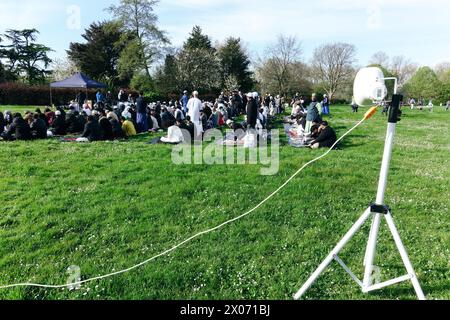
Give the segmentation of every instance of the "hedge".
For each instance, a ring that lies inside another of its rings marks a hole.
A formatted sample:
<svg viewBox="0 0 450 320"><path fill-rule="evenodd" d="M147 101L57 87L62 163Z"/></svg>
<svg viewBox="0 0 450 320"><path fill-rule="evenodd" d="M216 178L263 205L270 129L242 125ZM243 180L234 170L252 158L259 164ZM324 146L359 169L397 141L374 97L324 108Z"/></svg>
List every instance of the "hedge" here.
<svg viewBox="0 0 450 320"><path fill-rule="evenodd" d="M4 83L0 85L0 104L5 105L50 105L50 86L29 86L18 83ZM65 105L75 98L80 89L52 89L53 104L58 105ZM88 95L89 99L94 100L95 98L96 90L88 90ZM82 92L86 92L83 88Z"/></svg>

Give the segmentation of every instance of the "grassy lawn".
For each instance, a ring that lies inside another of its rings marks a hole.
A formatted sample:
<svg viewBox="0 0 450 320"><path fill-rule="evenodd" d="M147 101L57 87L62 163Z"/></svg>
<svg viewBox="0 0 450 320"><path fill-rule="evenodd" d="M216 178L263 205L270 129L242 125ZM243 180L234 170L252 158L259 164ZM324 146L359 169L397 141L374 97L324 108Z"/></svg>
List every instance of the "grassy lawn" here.
<svg viewBox="0 0 450 320"><path fill-rule="evenodd" d="M13 114L17 112L19 112L23 114L24 112L29 111L34 112L36 108L40 108L42 112L44 112L46 108L46 106L18 106L4 105L0 105L0 112L4 112L3 113L8 110L12 112Z"/></svg>
<svg viewBox="0 0 450 320"><path fill-rule="evenodd" d="M125 142L101 142L90 144L61 143L56 140L33 142L0 143L0 285L29 281L53 284L66 284L68 266L79 265L83 279L127 268L169 248L196 233L217 225L252 208L278 187L301 166L324 152L282 146L280 152L280 172L274 176L260 176L260 165L230 166L187 165L177 166L171 163L171 146L144 144L152 138L147 136ZM386 129L386 119L379 114L347 138L341 149L308 168L278 195L250 216L218 231L195 240L169 255L129 273L85 285L78 291L26 288L0 290L1 299L290 299L375 197ZM450 299L449 239L450 141L450 114L436 108L434 113L407 110L399 125L386 201L392 207L395 221L427 297L431 299ZM416 299L409 281L365 296L337 264L333 264L306 295L307 299ZM407 274L392 239L383 222L376 264L381 268L384 279ZM341 258L362 278L362 262L370 224L366 225L341 254ZM341 135L356 123L364 114L352 115L350 106L332 108L331 124Z"/></svg>

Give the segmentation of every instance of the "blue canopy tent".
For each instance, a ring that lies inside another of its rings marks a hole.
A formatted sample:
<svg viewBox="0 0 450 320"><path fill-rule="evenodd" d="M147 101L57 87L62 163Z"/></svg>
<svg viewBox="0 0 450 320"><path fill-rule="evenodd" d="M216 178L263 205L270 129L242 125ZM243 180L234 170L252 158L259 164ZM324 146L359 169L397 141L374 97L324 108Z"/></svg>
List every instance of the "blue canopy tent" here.
<svg viewBox="0 0 450 320"><path fill-rule="evenodd" d="M102 88L106 88L107 85L98 82L91 79L85 75L81 73L76 73L76 74L62 81L56 82L50 84L50 93L51 105L52 103L52 88L74 88L85 89L87 98L87 90L89 89Z"/></svg>

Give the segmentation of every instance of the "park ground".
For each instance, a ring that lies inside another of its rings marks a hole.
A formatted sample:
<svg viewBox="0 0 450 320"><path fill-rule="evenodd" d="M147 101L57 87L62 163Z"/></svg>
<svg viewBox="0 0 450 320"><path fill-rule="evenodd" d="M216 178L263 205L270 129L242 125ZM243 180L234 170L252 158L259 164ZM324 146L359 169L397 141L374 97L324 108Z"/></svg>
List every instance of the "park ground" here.
<svg viewBox="0 0 450 320"><path fill-rule="evenodd" d="M272 192L304 164L324 152L292 148L283 143L280 152L280 171L274 176L260 176L260 166L246 165L242 166L172 165L170 146L145 144L152 136L141 136L125 142L100 142L89 144L62 143L57 140L0 143L0 285L30 281L49 284L65 284L68 278L67 267L74 265L79 266L84 279L127 268L169 248L196 233L217 225L252 208ZM76 291L24 287L0 290L1 299L290 299L375 197L386 129L386 119L380 113L349 136L338 150L332 152L330 156L309 167L279 194L250 216L191 242L172 253L134 271L111 278L86 284ZM393 216L428 299L450 299L449 239L450 141L450 113L435 107L435 113L406 110L398 129L386 201L393 209ZM399 284L368 295L363 294L338 264L333 264L307 294L306 299L416 299L410 283ZM385 224L383 224L376 263L381 269L383 280L407 274ZM369 229L369 223L341 253L341 257L360 277L363 271L362 262ZM363 113L352 114L350 106L333 106L330 122L341 136L362 117ZM34 110L34 107L13 107L0 107L17 111Z"/></svg>

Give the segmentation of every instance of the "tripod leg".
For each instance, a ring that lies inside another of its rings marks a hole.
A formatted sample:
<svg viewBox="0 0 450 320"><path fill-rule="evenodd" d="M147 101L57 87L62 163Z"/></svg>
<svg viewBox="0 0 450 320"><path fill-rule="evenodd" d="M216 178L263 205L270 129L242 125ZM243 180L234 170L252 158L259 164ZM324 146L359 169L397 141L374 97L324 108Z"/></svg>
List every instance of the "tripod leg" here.
<svg viewBox="0 0 450 320"><path fill-rule="evenodd" d="M376 213L374 217L372 228L370 235L367 249L366 253L365 268L365 274L363 283L365 288L371 287L371 280L373 269L373 265L375 258L376 251L377 241L379 230L381 219L381 214Z"/></svg>
<svg viewBox="0 0 450 320"><path fill-rule="evenodd" d="M394 240L402 258L404 264L408 272L411 277L411 281L413 285L419 300L427 300L418 281L417 276L413 267L409 259L408 255L395 225L394 221L390 212L385 216L390 230L393 236Z"/></svg>
<svg viewBox="0 0 450 320"><path fill-rule="evenodd" d="M364 268L367 264L369 252L369 245L367 245L366 252L364 258ZM373 218L372 223L370 231L369 240L372 236L372 235L374 228L375 224L375 220Z"/></svg>
<svg viewBox="0 0 450 320"><path fill-rule="evenodd" d="M297 293L294 297L298 301L311 286L316 280L325 270L334 259L335 256L337 255L359 230L362 226L372 214L370 208L369 208L353 226L344 237L337 245L328 256L303 286Z"/></svg>

